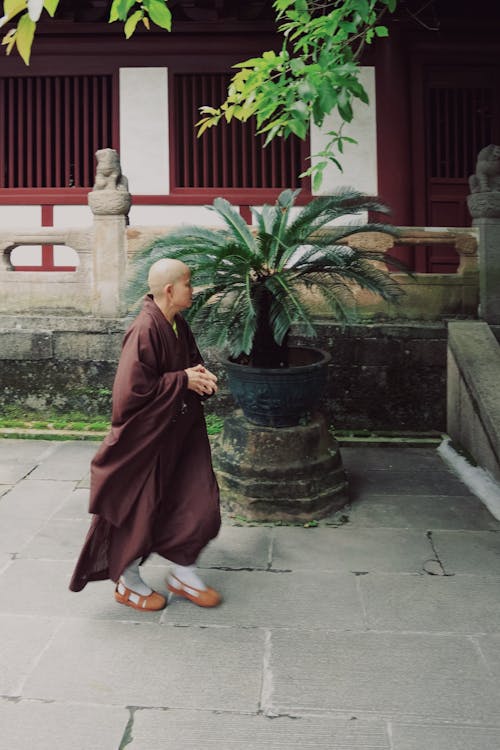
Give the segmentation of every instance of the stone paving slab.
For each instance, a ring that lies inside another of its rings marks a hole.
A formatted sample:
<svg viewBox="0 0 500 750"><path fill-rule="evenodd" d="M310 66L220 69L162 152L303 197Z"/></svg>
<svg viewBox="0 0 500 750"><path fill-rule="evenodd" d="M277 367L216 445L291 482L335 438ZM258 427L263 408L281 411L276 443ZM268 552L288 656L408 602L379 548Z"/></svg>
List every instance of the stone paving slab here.
<svg viewBox="0 0 500 750"><path fill-rule="evenodd" d="M221 606L209 612L200 608L193 607L191 603L178 597L173 598L163 613L161 622L183 625L219 625L244 627L334 629L341 630L364 629L363 611L357 589L355 576L326 573L299 572L291 574L279 574L268 572L233 572L211 571L212 575L203 576L208 584L217 587L222 593L225 599Z"/></svg>
<svg viewBox="0 0 500 750"><path fill-rule="evenodd" d="M252 716L237 714L217 714L202 712L172 710L168 711L140 710L135 713L132 734L133 739L127 750L152 750L158 748L174 748L182 750L333 750L390 750L384 721L355 721L349 716L305 718L295 719L284 717L271 719L263 716Z"/></svg>
<svg viewBox="0 0 500 750"><path fill-rule="evenodd" d="M500 530L500 524L477 498L459 493L451 496L427 494L390 496L378 493L353 502L349 512L349 522L352 527L379 527L396 528L460 530Z"/></svg>
<svg viewBox="0 0 500 750"><path fill-rule="evenodd" d="M493 575L500 575L500 533L495 531L475 532L457 532L435 531L432 535L433 542L439 558L447 573L477 574L481 575L488 571Z"/></svg>
<svg viewBox="0 0 500 750"><path fill-rule="evenodd" d="M0 696L18 696L24 681L32 669L37 659L59 626L59 622L54 619L39 617L21 617L9 614L0 615ZM10 745L2 745L0 732L0 746L13 750ZM3 724L0 720L0 728Z"/></svg>
<svg viewBox="0 0 500 750"><path fill-rule="evenodd" d="M88 472L78 483L78 485L77 485L79 489L90 489L90 472Z"/></svg>
<svg viewBox="0 0 500 750"><path fill-rule="evenodd" d="M71 494L74 488L74 483L70 481L61 482L50 480L25 480L18 484L8 493L0 499L0 525L10 520L23 519L28 517L45 520L53 514Z"/></svg>
<svg viewBox="0 0 500 750"><path fill-rule="evenodd" d="M72 702L175 708L189 707L193 709L256 712L259 706L264 650L264 632L255 630L235 630L227 628L197 628L167 627L154 624L139 627L133 623L85 621L74 621L63 624L24 685L23 697Z"/></svg>
<svg viewBox="0 0 500 750"><path fill-rule="evenodd" d="M270 561L271 548L274 530L270 528L248 528L223 525L217 538L209 544L200 557L199 564L200 568L223 567L231 569L266 569Z"/></svg>
<svg viewBox="0 0 500 750"><path fill-rule="evenodd" d="M13 485L31 473L37 464L33 462L20 462L4 463L2 459L0 462L0 483L6 485Z"/></svg>
<svg viewBox="0 0 500 750"><path fill-rule="evenodd" d="M24 439L23 440L15 439L4 439L2 438L0 442L0 464L19 461L37 464L42 460L47 460L52 453L57 450L59 443L53 441Z"/></svg>
<svg viewBox="0 0 500 750"><path fill-rule="evenodd" d="M343 463L347 471L355 473L365 473L372 470L409 471L414 474L416 465L423 470L435 470L440 471L447 468L436 448L428 447L402 446L389 446L341 446L340 451Z"/></svg>
<svg viewBox="0 0 500 750"><path fill-rule="evenodd" d="M92 748L99 750L118 750L129 719L129 711L123 708L93 705L49 704L36 701L9 702L0 700L0 717L1 735L0 746L8 750L27 750L32 747L38 750L88 750Z"/></svg>
<svg viewBox="0 0 500 750"><path fill-rule="evenodd" d="M430 495L453 496L458 495L474 497L457 477L445 468L438 471L421 471L416 465L413 471L368 471L361 473L354 473L348 474L350 496L353 500L371 495Z"/></svg>
<svg viewBox="0 0 500 750"><path fill-rule="evenodd" d="M494 677L497 682L500 681L500 634L492 634L479 637L475 639L487 667L488 672ZM495 724L499 724L498 720Z"/></svg>
<svg viewBox="0 0 500 750"><path fill-rule="evenodd" d="M33 538L46 523L44 519L31 517L28 513L24 518L15 518L2 516L0 502L0 553L11 555L15 553L19 553L21 549L33 539Z"/></svg>
<svg viewBox="0 0 500 750"><path fill-rule="evenodd" d="M94 442L78 441L66 441L57 444L56 450L41 464L36 468L30 476L33 480L50 479L61 481L72 480L79 481L88 473L90 461L97 451L98 444Z"/></svg>
<svg viewBox="0 0 500 750"><path fill-rule="evenodd" d="M36 535L19 551L19 559L70 560L76 561L90 526L90 517L86 519L78 520L52 519L46 523Z"/></svg>
<svg viewBox="0 0 500 750"><path fill-rule="evenodd" d="M442 632L470 634L481 633L495 633L500 631L500 577L495 578L463 576L449 577L427 576L394 576L371 575L360 578L360 585L367 616L368 628L375 630Z"/></svg>
<svg viewBox="0 0 500 750"><path fill-rule="evenodd" d="M395 723L392 727L392 750L497 750L500 746L500 728L494 728L473 726L426 726L404 725Z"/></svg>
<svg viewBox="0 0 500 750"><path fill-rule="evenodd" d="M270 667L273 683L272 706L275 712L300 715L316 712L350 711L355 715L382 715L404 721L415 719L428 721L494 724L498 722L498 694L500 679L492 680L473 643L466 637L425 634L294 632L277 631L272 634Z"/></svg>
<svg viewBox="0 0 500 750"><path fill-rule="evenodd" d="M33 615L72 618L89 618L147 622L145 623L159 622L160 612L140 612L116 603L114 599L114 585L111 581L94 582L86 586L84 590L77 593L69 591L68 586L74 566L73 561L51 561L16 559L0 576L0 613L11 613L21 615Z"/></svg>
<svg viewBox="0 0 500 750"><path fill-rule="evenodd" d="M339 572L363 572L367 571L421 573L424 562L433 555L432 547L424 531L381 529L351 528L347 525L339 528L313 528L308 530L296 528L276 528L272 564L273 569L312 570L322 570Z"/></svg>
<svg viewBox="0 0 500 750"><path fill-rule="evenodd" d="M90 523L91 517L88 512L89 504L89 491L86 489L80 489L78 484L76 489L70 493L67 499L54 514L52 517L53 519L80 520L86 520Z"/></svg>

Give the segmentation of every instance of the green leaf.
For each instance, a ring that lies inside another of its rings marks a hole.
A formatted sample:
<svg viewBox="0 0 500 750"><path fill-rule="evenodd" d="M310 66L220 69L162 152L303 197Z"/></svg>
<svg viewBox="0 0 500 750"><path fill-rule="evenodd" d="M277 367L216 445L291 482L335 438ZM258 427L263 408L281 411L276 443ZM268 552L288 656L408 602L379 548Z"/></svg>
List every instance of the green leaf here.
<svg viewBox="0 0 500 750"><path fill-rule="evenodd" d="M59 4L59 0L44 0L44 6L47 11L51 17L53 17L56 11Z"/></svg>
<svg viewBox="0 0 500 750"><path fill-rule="evenodd" d="M17 26L16 41L17 48L22 58L26 65L29 65L32 44L36 27L36 23L30 19L28 13L26 13L21 16Z"/></svg>
<svg viewBox="0 0 500 750"><path fill-rule="evenodd" d="M4 9L4 15L10 19L26 8L27 5L26 0L5 0L3 5Z"/></svg>
<svg viewBox="0 0 500 750"><path fill-rule="evenodd" d="M135 30L137 25L141 20L143 18L144 14L142 10L137 10L130 16L125 23L124 28L125 37L128 39L132 36Z"/></svg>
<svg viewBox="0 0 500 750"><path fill-rule="evenodd" d="M377 26L373 28L375 33L378 37L387 37L389 36L389 32L386 26Z"/></svg>
<svg viewBox="0 0 500 750"><path fill-rule="evenodd" d="M125 21L132 6L136 4L136 0L113 0L112 6L110 12L110 22L117 20Z"/></svg>
<svg viewBox="0 0 500 750"><path fill-rule="evenodd" d="M153 22L160 27L170 31L171 29L172 16L170 11L163 0L143 0L143 4Z"/></svg>
<svg viewBox="0 0 500 750"><path fill-rule="evenodd" d="M295 119L288 122L284 131L288 130L292 133L296 135L303 140L305 139L307 132L308 128L308 124L303 120Z"/></svg>

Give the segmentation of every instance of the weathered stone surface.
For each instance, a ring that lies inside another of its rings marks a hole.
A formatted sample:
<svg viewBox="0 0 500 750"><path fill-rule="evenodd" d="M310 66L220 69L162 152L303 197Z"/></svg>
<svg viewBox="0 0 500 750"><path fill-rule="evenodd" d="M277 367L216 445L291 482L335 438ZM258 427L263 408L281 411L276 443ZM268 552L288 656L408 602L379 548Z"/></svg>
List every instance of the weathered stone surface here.
<svg viewBox="0 0 500 750"><path fill-rule="evenodd" d="M350 473L348 477L351 496L353 500L366 496L383 494L387 496L394 495L417 495L446 494L452 496L460 494L467 495L467 490L457 477L456 477L444 465L441 469L423 472L416 467L411 471L375 471L363 474Z"/></svg>
<svg viewBox="0 0 500 750"><path fill-rule="evenodd" d="M35 463L21 463L19 462L7 464L2 461L0 463L0 484L13 484L25 477L31 472L36 465Z"/></svg>
<svg viewBox="0 0 500 750"><path fill-rule="evenodd" d="M23 331L12 331L0 330L0 360L24 360L33 361L50 359L53 355L53 344L52 333L49 331L39 331L35 332Z"/></svg>
<svg viewBox="0 0 500 750"><path fill-rule="evenodd" d="M328 372L327 385L321 408L337 428L415 430L446 429L446 356L444 350L447 333L445 324L403 325L399 323L348 326L344 331L336 323L320 323L318 327L319 336L315 344L331 353L334 358ZM57 348L57 356L53 353L49 359L3 360L0 382L0 408L13 404L38 409L85 411L89 414L110 413L111 390L121 341L130 319L81 316L18 317L6 315L0 317L0 327L17 337L16 326L21 337L48 330L52 331L52 346ZM206 408L221 415L226 415L235 409L235 404L227 389L227 376L213 351L206 353L207 364L219 377L220 389L216 399L211 400ZM306 343L306 339L295 337L293 341ZM86 334L89 339L75 334Z"/></svg>
<svg viewBox="0 0 500 750"><path fill-rule="evenodd" d="M42 527L24 547L18 552L18 559L66 560L76 560L89 528L90 515L88 519L74 520L51 519L50 523Z"/></svg>
<svg viewBox="0 0 500 750"><path fill-rule="evenodd" d="M331 571L336 573L365 572L420 573L424 562L433 552L428 539L423 531L384 529L351 528L347 525L339 528L291 529L276 529L273 547L272 567L278 569L290 569L294 571Z"/></svg>
<svg viewBox="0 0 500 750"><path fill-rule="evenodd" d="M394 750L441 750L448 748L455 750L492 750L500 746L500 728L475 726L451 726L434 724L431 726L404 724L392 723L392 746Z"/></svg>
<svg viewBox="0 0 500 750"><path fill-rule="evenodd" d="M391 496L375 493L354 502L349 511L349 523L354 527L381 527L396 528L466 530L500 530L500 522L495 519L478 499L470 495L457 494L445 495L410 495L402 491L399 495L395 494Z"/></svg>
<svg viewBox="0 0 500 750"><path fill-rule="evenodd" d="M35 660L42 651L59 626L58 622L54 619L38 617L20 617L7 613L0 617L0 695L7 696L19 696L25 679L32 669Z"/></svg>
<svg viewBox="0 0 500 750"><path fill-rule="evenodd" d="M500 583L500 578L460 576L447 577L437 576L405 576L395 577L389 580L383 576L374 574L362 577L360 584L366 609L368 626L371 630L394 631L417 631L472 634L483 633L497 633L500 619L500 602L497 593Z"/></svg>
<svg viewBox="0 0 500 750"><path fill-rule="evenodd" d="M199 712L171 710L167 712L151 710L137 712L134 717L131 742L127 750L152 750L152 748L169 747L185 750L268 750L334 750L390 750L384 722L380 720L368 721L353 720L350 715L271 719L264 716L251 716L243 714L200 714Z"/></svg>
<svg viewBox="0 0 500 750"><path fill-rule="evenodd" d="M358 443L354 445L343 445L340 449L345 470L354 475L374 471L414 471L416 466L426 471L442 471L445 467L443 460L438 452L430 446L421 447L404 444L363 446Z"/></svg>
<svg viewBox="0 0 500 750"><path fill-rule="evenodd" d="M59 332L53 334L53 339L54 357L61 360L95 361L108 362L116 362L120 355L123 337L122 332L116 332L101 334L70 332L67 333Z"/></svg>
<svg viewBox="0 0 500 750"><path fill-rule="evenodd" d="M496 531L474 531L462 532L434 531L432 535L433 543L439 557L445 569L448 574L462 574L483 575L487 572L494 576L500 574L500 533Z"/></svg>
<svg viewBox="0 0 500 750"><path fill-rule="evenodd" d="M35 480L30 478L13 487L11 491L0 498L0 526L8 523L10 518L14 520L27 518L45 520L68 498L74 488L74 484L70 481L61 482L42 480Z"/></svg>
<svg viewBox="0 0 500 750"><path fill-rule="evenodd" d="M207 582L223 592L225 599L222 605L210 613L210 625L253 628L289 628L293 629L358 631L364 628L363 607L357 592L355 575L337 575L330 572L295 571L283 572L237 572L211 571L203 575ZM207 613L200 608L195 609L185 600L174 597L162 614L162 622L175 625L207 625ZM312 622L310 612L314 609L315 614Z"/></svg>
<svg viewBox="0 0 500 750"><path fill-rule="evenodd" d="M69 520L89 520L90 517L88 512L89 502L89 490L86 488L80 488L80 484L79 482L77 488L70 494L65 502L60 506L58 510L53 516L54 519Z"/></svg>
<svg viewBox="0 0 500 750"><path fill-rule="evenodd" d="M65 748L73 750L87 750L92 747L102 750L115 750L120 746L130 715L126 708L98 705L51 704L37 701L24 701L16 702L0 700L0 725L2 729L2 743L5 748L23 750L34 746L39 750L53 750L57 748Z"/></svg>
<svg viewBox="0 0 500 750"><path fill-rule="evenodd" d="M489 470L496 478L500 478L500 399L498 395L498 389L500 366L500 346L486 323L475 321L449 324L449 333L448 430L451 438L471 455L479 465Z"/></svg>
<svg viewBox="0 0 500 750"><path fill-rule="evenodd" d="M287 428L267 428L251 424L239 412L226 419L223 432L214 452L214 464L224 504L232 511L249 519L266 520L305 520L324 516L341 507L347 502L347 487L337 443L329 433L324 418L319 416L313 418L310 423Z"/></svg>
<svg viewBox="0 0 500 750"><path fill-rule="evenodd" d="M146 634L140 634L134 623L112 622L96 622L75 621L66 623L57 633L27 681L24 690L25 697L95 704L97 698L110 705L122 705L180 708L189 705L194 709L234 711L257 711L261 685L261 657L264 641L263 633L253 630L239 631L229 628L176 628L151 624ZM79 643L79 650L74 649L75 641Z"/></svg>
<svg viewBox="0 0 500 750"><path fill-rule="evenodd" d="M130 608L117 604L114 599L114 584L108 581L93 583L77 594L68 590L70 578L74 568L74 560L67 560L14 559L0 577L0 616L10 613L18 615L31 616L35 610L38 616L60 618L86 618L92 620L104 620L151 623L159 622L160 612L138 612ZM85 538L83 535L74 550L77 555Z"/></svg>
<svg viewBox="0 0 500 750"><path fill-rule="evenodd" d="M88 471L90 462L97 450L99 444L92 441L86 442L82 445L80 441L67 441L59 444L56 450L39 466L30 474L29 480L47 480L51 479L64 480L72 480L76 481Z"/></svg>
<svg viewBox="0 0 500 750"><path fill-rule="evenodd" d="M306 714L312 712L350 711L356 715L369 713L397 717L401 720L412 720L461 722L494 723L498 722L498 695L489 675L485 665L470 640L464 636L443 636L435 634L291 632L280 631L272 635L270 667L273 677L272 708L278 713ZM306 672L309 677L305 685L303 677Z"/></svg>

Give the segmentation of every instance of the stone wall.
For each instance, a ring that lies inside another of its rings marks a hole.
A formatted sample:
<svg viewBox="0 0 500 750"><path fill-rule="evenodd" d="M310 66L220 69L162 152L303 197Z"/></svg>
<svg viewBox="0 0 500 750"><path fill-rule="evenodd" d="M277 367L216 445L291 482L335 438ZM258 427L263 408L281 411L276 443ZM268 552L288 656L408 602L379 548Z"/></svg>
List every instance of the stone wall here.
<svg viewBox="0 0 500 750"><path fill-rule="evenodd" d="M450 324L449 331L448 364L448 432L453 441L466 450L469 455L482 467L490 471L496 479L500 480L500 400L499 393L500 371L500 345L487 324L478 320Z"/></svg>
<svg viewBox="0 0 500 750"><path fill-rule="evenodd" d="M446 323L391 323L349 326L343 329L338 324L318 323L319 338L313 344L329 351L333 357L322 407L338 429L444 430L446 422ZM92 415L109 413L112 383L124 331L129 319L102 319L78 317L27 317L0 316L0 410L5 413L12 406L36 410L77 411ZM206 405L208 409L224 416L235 407L227 390L223 366L214 352L205 352L207 364L217 372L221 385L220 394ZM310 345L311 341L296 335L295 342Z"/></svg>

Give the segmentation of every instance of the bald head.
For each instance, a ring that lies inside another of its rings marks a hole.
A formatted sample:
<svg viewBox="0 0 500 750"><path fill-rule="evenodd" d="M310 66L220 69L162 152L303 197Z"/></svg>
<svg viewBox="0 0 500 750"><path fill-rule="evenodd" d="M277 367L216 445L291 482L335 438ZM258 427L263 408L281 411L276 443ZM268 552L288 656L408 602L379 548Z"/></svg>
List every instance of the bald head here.
<svg viewBox="0 0 500 750"><path fill-rule="evenodd" d="M176 259L164 258L155 262L150 268L148 276L148 284L151 292L155 298L162 296L166 285L174 283L187 274L189 274L189 268L183 262Z"/></svg>

